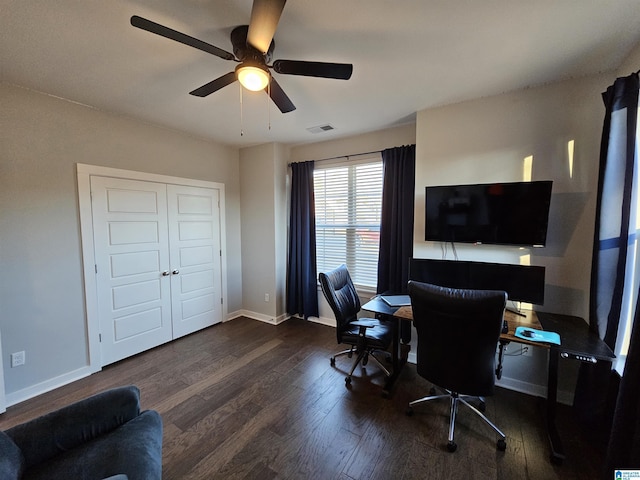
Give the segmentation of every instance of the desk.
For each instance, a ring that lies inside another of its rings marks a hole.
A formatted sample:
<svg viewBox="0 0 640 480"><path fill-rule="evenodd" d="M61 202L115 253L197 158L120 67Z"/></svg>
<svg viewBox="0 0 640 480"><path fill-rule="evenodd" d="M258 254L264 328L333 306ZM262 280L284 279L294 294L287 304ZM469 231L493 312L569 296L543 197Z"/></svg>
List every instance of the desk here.
<svg viewBox="0 0 640 480"><path fill-rule="evenodd" d="M542 312L538 312L537 315L543 330L554 331L560 335L562 345L549 345L548 379L547 402L547 423L549 439L551 447L551 459L553 463L561 464L565 457L560 438L555 423L559 358L571 359L591 363L596 363L600 361L612 362L615 355L605 342L589 330L587 323L582 318L571 316Z"/></svg>
<svg viewBox="0 0 640 480"><path fill-rule="evenodd" d="M582 318L545 312L523 311L521 315L506 310L505 317L508 323L508 332L500 335L499 341L501 346L496 374L501 374L502 348L511 341L546 349L549 353L547 385L546 415L547 427L551 450L551 462L560 465L565 457L560 437L555 423L557 402L558 368L560 358L571 359L591 363L602 361L612 362L615 356L606 343L590 331L587 324ZM393 355L394 359L394 368L393 379L390 378L386 387L388 393L406 360L400 357L399 321L413 321L412 307L393 308L377 297L364 305L363 309L395 319ZM515 336L515 328L522 326L556 332L561 336L561 345L549 344L529 341Z"/></svg>
<svg viewBox="0 0 640 480"><path fill-rule="evenodd" d="M523 320L515 318L513 328L511 317L505 316L509 324L509 333L500 337L501 351L503 345L512 341L531 345L549 350L548 363L546 413L547 429L551 450L550 458L553 464L561 464L565 457L563 446L555 422L556 414L559 358L576 360L589 363L596 363L600 361L612 362L615 356L607 344L589 330L587 323L581 318L573 316L544 312L526 311L527 317ZM561 345L533 342L518 338L513 335L515 328L520 325L525 325L532 320L531 328L536 328L533 324L538 323L540 329L559 333L561 340ZM498 367L501 371L500 361Z"/></svg>

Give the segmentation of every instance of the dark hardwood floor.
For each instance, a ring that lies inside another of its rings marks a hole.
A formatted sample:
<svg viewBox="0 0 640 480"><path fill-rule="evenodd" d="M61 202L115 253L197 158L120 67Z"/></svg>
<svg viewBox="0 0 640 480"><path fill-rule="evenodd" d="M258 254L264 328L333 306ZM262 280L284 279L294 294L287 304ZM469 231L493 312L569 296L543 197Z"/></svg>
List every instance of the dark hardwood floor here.
<svg viewBox="0 0 640 480"><path fill-rule="evenodd" d="M404 415L408 401L427 395L430 385L416 374L415 365L406 365L390 399L381 398L382 375L372 361L364 371L356 370L351 390L345 387L344 376L352 361L345 356L338 357L335 368L330 366L329 356L338 349L334 329L294 318L276 327L242 317L207 329L107 367L92 376L9 408L0 418L1 430L105 389L131 383L141 388L143 408L159 410L164 422L163 479L423 479L586 480L600 478L601 453L586 443L572 420L570 407L560 406L558 424L568 457L562 466L551 465L541 400L501 388L487 400L487 414L507 435L507 452L496 451L496 434L465 408L459 412L456 428L457 452L447 452L448 405L446 401L417 406L412 417Z"/></svg>

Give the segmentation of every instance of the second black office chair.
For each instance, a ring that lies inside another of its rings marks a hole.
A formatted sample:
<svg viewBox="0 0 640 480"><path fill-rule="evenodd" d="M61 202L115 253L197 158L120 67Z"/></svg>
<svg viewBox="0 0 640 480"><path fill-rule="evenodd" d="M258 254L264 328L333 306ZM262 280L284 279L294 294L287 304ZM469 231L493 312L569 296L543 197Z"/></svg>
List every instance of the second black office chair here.
<svg viewBox="0 0 640 480"><path fill-rule="evenodd" d="M498 450L506 450L505 434L497 427L477 408L467 401L471 397L480 397L492 395L494 391L495 353L501 330L507 295L502 291L469 290L448 288L411 281L409 287L413 313L413 320L417 333L417 373L447 393L443 395L432 395L410 402L407 414L412 415L414 405L441 398L450 398L450 413L449 434L447 447L452 453L457 447L453 437L459 402L467 406L493 428L500 438L497 442Z"/></svg>
<svg viewBox="0 0 640 480"><path fill-rule="evenodd" d="M374 352L387 350L393 337L392 327L381 322L376 319L358 319L357 315L361 308L361 304L355 287L345 265L342 265L331 271L318 274L323 293L336 318L336 330L338 343L351 345L349 349L336 353L331 359L331 365L335 365L335 357L347 354L350 358L356 352L357 357L345 381L347 385L351 385L351 377L358 364L367 365L370 358L380 367L387 377L391 374L384 365L375 357Z"/></svg>

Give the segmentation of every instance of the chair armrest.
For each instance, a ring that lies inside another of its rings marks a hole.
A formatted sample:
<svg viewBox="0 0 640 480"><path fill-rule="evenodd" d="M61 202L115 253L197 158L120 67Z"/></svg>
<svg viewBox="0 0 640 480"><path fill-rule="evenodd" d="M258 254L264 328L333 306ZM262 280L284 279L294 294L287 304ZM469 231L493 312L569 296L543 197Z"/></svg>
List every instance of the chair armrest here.
<svg viewBox="0 0 640 480"><path fill-rule="evenodd" d="M380 324L377 320L367 319L360 319L349 323L352 325L367 328L372 328Z"/></svg>
<svg viewBox="0 0 640 480"><path fill-rule="evenodd" d="M107 433L122 425L140 414L140 408L139 389L133 385L109 390L72 404L30 421L11 428L5 432L15 443L20 448L25 460L25 467L28 469L51 458Z"/></svg>

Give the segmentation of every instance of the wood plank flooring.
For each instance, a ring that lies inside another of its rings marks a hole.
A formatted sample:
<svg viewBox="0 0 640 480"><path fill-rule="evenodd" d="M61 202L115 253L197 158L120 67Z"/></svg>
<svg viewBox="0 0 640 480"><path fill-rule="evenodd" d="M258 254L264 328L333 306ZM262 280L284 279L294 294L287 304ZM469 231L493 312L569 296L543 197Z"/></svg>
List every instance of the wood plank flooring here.
<svg viewBox="0 0 640 480"><path fill-rule="evenodd" d="M417 405L413 417L404 415L408 402L428 394L430 385L416 374L415 365L406 365L390 399L381 398L382 375L372 361L364 370L356 369L351 390L345 387L344 377L352 361L343 355L332 368L328 358L338 350L334 329L294 318L276 327L243 317L218 325L109 366L97 374L9 408L0 418L0 429L5 429L100 391L119 385L134 384L141 389L143 409L157 409L164 419L163 479L331 479L342 480L371 479L478 479L585 480L601 478L601 454L583 440L567 406L559 406L559 428L568 456L562 467L549 463L549 450L543 418L543 404L539 399L499 388L487 401L487 414L507 435L507 452L496 451L494 432L466 409L460 411L456 427L457 452L445 451L448 427L448 401Z"/></svg>

